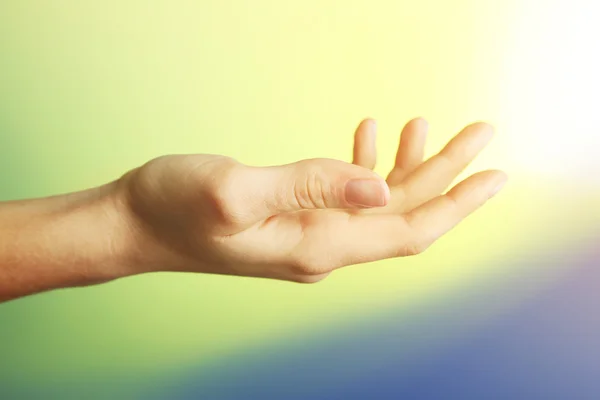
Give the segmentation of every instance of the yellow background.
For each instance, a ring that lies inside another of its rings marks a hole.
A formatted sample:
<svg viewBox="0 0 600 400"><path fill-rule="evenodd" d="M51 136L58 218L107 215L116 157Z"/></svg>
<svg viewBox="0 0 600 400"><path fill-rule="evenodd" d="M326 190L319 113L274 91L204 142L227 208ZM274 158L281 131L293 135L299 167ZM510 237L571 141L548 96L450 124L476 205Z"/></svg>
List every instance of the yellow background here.
<svg viewBox="0 0 600 400"><path fill-rule="evenodd" d="M98 287L45 294L0 306L0 371L4 379L49 381L65 379L80 370L102 373L154 374L177 365L210 361L271 340L325 332L341 321L354 320L401 305L407 317L442 303L448 294L486 288L520 275L527 280L537 267L517 271L508 266L511 259L543 256L544 249L574 245L598 223L596 162L591 151L597 142L593 98L598 83L592 55L598 32L575 29L592 14L559 2L455 0L395 1L116 1L1 1L0 6L0 192L4 200L75 191L107 182L156 156L173 153L221 153L254 165L280 164L313 157L350 158L353 129L364 116L379 120L379 173L390 169L402 124L418 115L430 120L429 155L469 122L485 119L496 126L497 134L489 149L461 176L485 168L506 169L511 180L501 195L421 256L347 268L318 285L308 286L240 278L163 274L132 278ZM553 281L561 271L549 267L538 281L541 287ZM521 300L508 292L498 309L514 306ZM488 317L499 310L484 310L472 318ZM561 21L574 29L551 30Z"/></svg>

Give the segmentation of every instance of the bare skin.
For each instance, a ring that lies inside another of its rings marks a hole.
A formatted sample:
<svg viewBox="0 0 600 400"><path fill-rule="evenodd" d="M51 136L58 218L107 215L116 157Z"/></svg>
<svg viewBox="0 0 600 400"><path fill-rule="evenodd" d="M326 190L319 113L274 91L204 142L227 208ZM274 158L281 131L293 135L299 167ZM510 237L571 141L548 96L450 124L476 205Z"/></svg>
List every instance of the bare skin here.
<svg viewBox="0 0 600 400"><path fill-rule="evenodd" d="M177 155L160 157L128 173L118 180L102 187L62 196L0 204L0 302L53 289L91 285L133 275L161 271L177 271L259 277L307 283L318 282L340 267L385 259L419 254L499 191L507 178L502 171L485 171L474 174L445 193L448 186L492 138L493 129L483 122L469 125L448 143L441 152L427 160L423 160L427 123L422 119L414 119L403 128L394 168L385 180L372 171L376 161L375 121L363 120L355 132L353 163L329 159L311 159L281 166L259 167L246 166L230 158L216 155Z"/></svg>

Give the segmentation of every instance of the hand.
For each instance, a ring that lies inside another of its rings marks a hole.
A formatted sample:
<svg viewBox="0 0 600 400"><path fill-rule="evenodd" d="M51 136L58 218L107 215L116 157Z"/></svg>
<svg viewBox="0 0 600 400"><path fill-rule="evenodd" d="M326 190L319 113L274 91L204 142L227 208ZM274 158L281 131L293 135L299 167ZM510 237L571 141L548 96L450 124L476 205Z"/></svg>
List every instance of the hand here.
<svg viewBox="0 0 600 400"><path fill-rule="evenodd" d="M230 158L212 155L165 156L152 161L122 178L121 183L135 238L137 273L163 270L225 274L270 278L309 283L321 280L334 270L343 266L390 258L419 254L497 192L507 179L501 171L479 172L460 183L445 194L441 194L492 138L492 128L483 122L470 125L449 142L440 153L423 162L424 147L427 125L421 118L409 122L402 131L395 166L385 181L371 170L375 164L375 123L370 120L363 121L355 132L354 164L328 159L312 159L281 166L259 168L244 165Z"/></svg>

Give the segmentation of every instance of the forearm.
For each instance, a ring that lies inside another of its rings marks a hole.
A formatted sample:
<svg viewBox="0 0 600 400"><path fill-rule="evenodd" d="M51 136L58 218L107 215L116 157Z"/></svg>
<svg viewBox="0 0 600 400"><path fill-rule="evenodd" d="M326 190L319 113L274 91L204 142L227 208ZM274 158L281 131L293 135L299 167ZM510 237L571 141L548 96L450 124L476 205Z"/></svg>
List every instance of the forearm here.
<svg viewBox="0 0 600 400"><path fill-rule="evenodd" d="M108 281L134 273L132 266L132 229L125 213L121 212L119 186L116 182L101 187L71 194L42 199L0 203L0 302L43 291L65 287L84 286Z"/></svg>

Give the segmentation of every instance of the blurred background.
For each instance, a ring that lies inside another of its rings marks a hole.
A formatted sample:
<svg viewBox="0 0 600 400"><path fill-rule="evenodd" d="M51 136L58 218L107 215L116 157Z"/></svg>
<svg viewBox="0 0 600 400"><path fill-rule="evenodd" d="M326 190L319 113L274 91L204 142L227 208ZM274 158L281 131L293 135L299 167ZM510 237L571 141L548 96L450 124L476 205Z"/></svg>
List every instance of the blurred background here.
<svg viewBox="0 0 600 400"><path fill-rule="evenodd" d="M385 174L391 168L402 124L419 115L430 120L428 154L432 154L467 123L484 119L497 127L492 144L460 178L483 168L502 168L510 174L509 184L496 198L420 256L345 268L315 286L253 279L167 274L140 276L90 288L52 292L0 305L0 399L600 399L600 210L599 103L598 10L591 0L370 0L243 1L202 0L0 0L0 200L52 195L101 185L156 156L174 153L220 153L254 165L280 164L317 156L350 160L353 129L364 116L379 120L379 172Z"/></svg>

